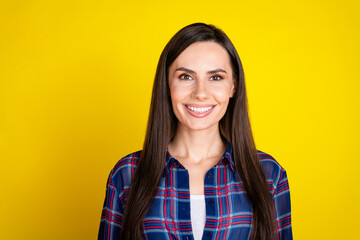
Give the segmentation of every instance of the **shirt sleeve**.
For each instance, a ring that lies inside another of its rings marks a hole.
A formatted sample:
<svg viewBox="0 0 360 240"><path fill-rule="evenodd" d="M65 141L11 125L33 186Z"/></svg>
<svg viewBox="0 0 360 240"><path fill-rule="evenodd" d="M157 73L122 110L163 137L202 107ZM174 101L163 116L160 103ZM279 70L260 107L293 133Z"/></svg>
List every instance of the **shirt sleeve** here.
<svg viewBox="0 0 360 240"><path fill-rule="evenodd" d="M121 240L121 231L124 211L123 207L120 202L121 196L116 188L110 173L107 183L106 192L106 196L104 202L101 218L99 231L98 236L98 240L114 240L112 239Z"/></svg>
<svg viewBox="0 0 360 240"><path fill-rule="evenodd" d="M293 240L292 234L291 219L291 213L290 194L288 181L286 171L283 169L281 169L280 176L278 183L275 188L274 194L273 195L273 199L275 208L276 220L277 240Z"/></svg>

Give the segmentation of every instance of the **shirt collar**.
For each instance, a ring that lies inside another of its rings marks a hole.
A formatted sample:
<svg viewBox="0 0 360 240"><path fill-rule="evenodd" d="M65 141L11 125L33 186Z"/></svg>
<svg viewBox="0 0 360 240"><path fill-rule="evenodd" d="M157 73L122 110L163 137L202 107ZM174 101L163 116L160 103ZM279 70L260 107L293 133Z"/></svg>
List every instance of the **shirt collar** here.
<svg viewBox="0 0 360 240"><path fill-rule="evenodd" d="M235 173L235 165L234 160L232 154L232 149L231 145L229 141L227 141L227 146L224 154L221 160L222 161L224 161L226 159L229 163L230 166L233 172L234 171Z"/></svg>
<svg viewBox="0 0 360 240"><path fill-rule="evenodd" d="M232 155L232 150L231 145L228 141L227 144L227 146L225 151L220 161L218 162L217 166L222 164L226 164L226 162L228 162L233 172L234 171L235 173L235 166L234 161ZM183 168L181 164L178 161L178 160L171 156L167 148L166 159L166 161L165 166L167 170L170 170L172 166L177 167L179 167Z"/></svg>

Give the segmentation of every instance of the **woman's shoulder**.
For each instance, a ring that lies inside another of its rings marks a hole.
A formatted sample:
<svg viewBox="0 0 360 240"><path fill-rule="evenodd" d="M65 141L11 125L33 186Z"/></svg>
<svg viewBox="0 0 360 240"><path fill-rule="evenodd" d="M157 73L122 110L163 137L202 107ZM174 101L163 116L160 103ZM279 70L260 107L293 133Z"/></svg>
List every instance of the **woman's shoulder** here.
<svg viewBox="0 0 360 240"><path fill-rule="evenodd" d="M278 170L284 170L282 166L277 162L277 160L269 154L266 153L259 150L257 150L257 153L261 163L263 167L272 168Z"/></svg>
<svg viewBox="0 0 360 240"><path fill-rule="evenodd" d="M267 180L269 183L273 184L273 188L276 188L280 181L284 181L286 177L286 172L285 170L279 163L275 158L268 154L258 150L257 152Z"/></svg>
<svg viewBox="0 0 360 240"><path fill-rule="evenodd" d="M113 169L113 174L115 175L119 170L129 168L136 167L140 157L141 151L142 150L134 152L133 152L121 158L115 165Z"/></svg>
<svg viewBox="0 0 360 240"><path fill-rule="evenodd" d="M135 170L137 166L141 154L141 150L129 154L121 158L115 165L111 171L109 175L109 180L113 182L116 186L122 185L124 187L129 186L134 175Z"/></svg>

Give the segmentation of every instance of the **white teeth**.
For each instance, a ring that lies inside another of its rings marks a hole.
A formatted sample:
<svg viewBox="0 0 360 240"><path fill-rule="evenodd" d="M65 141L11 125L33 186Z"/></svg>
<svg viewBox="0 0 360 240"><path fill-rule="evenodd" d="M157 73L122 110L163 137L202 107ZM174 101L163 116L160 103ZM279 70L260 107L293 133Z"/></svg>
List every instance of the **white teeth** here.
<svg viewBox="0 0 360 240"><path fill-rule="evenodd" d="M204 107L200 108L189 106L185 106L192 111L200 113L206 112L213 108L213 106L208 107Z"/></svg>

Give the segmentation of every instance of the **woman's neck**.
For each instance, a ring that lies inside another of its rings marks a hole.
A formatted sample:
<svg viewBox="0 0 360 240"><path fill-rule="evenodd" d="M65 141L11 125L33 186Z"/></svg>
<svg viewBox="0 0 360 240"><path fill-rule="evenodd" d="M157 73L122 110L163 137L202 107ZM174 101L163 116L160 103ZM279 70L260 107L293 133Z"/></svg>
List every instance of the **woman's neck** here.
<svg viewBox="0 0 360 240"><path fill-rule="evenodd" d="M223 141L220 134L218 126L214 126L214 127L210 129L191 131L192 130L183 129L181 125L178 125L175 136L169 144L168 148L171 155L177 158L187 159L194 163L199 163L203 160L223 155L226 148L226 144Z"/></svg>

